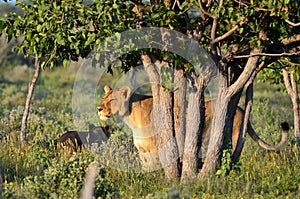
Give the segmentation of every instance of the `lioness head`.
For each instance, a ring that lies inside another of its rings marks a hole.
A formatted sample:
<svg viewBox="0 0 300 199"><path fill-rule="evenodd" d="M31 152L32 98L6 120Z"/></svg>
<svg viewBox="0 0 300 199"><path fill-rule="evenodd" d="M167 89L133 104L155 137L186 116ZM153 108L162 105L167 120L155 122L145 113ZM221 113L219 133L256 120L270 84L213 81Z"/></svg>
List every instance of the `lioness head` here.
<svg viewBox="0 0 300 199"><path fill-rule="evenodd" d="M105 94L101 102L97 107L98 111L98 114L101 120L106 120L112 116L115 115L124 116L128 109L128 105L130 97L131 90L128 86L124 86L118 89L114 89L112 90L109 86L105 85L104 88Z"/></svg>

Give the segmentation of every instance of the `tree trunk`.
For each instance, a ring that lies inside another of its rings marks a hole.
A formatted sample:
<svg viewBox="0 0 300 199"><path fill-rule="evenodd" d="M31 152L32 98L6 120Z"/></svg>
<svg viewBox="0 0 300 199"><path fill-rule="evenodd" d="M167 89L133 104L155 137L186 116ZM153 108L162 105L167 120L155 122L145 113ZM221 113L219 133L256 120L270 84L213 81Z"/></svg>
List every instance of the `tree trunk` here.
<svg viewBox="0 0 300 199"><path fill-rule="evenodd" d="M293 107L294 119L295 139L296 143L299 143L300 139L300 107L299 94L296 82L294 78L294 72L289 72L288 70L284 69L283 68L283 73L284 83L290 97L292 101Z"/></svg>
<svg viewBox="0 0 300 199"><path fill-rule="evenodd" d="M94 192L95 182L99 172L99 166L98 164L94 162L95 163L91 163L86 174L85 181L85 185L84 183L83 187L81 191L81 194L80 199L89 199L93 198L94 194Z"/></svg>
<svg viewBox="0 0 300 199"><path fill-rule="evenodd" d="M159 133L157 137L158 144L159 150L159 157L165 172L166 179L174 179L179 177L179 168L178 161L179 157L177 144L176 140L175 135L173 112L173 93L169 91L163 91L163 88L161 88L160 97L160 105L159 103L160 108L158 114L161 114L162 118L163 119L158 121L165 126L157 132ZM161 118L160 116L156 118Z"/></svg>
<svg viewBox="0 0 300 199"><path fill-rule="evenodd" d="M192 77L195 81L195 85L192 85L191 92L189 96L187 113L186 118L186 125L187 123L186 130L186 135L184 149L183 162L181 182L183 184L196 177L198 170L201 166L202 161L200 156L199 158L199 153L201 152L202 134L204 128L205 120L205 112L204 91L205 87L204 83L204 79L201 75L200 77Z"/></svg>
<svg viewBox="0 0 300 199"><path fill-rule="evenodd" d="M152 122L156 131L157 137L158 154L161 163L164 169L165 177L168 179L174 179L179 176L179 172L178 159L179 157L177 144L175 136L174 124L173 105L173 93L169 91L164 90L162 86L162 81L159 72L162 64L157 60L152 61L151 57L146 54L142 54L141 58L151 84L153 99Z"/></svg>
<svg viewBox="0 0 300 199"><path fill-rule="evenodd" d="M31 101L34 91L36 84L37 81L40 73L40 68L38 56L36 54L35 61L35 73L30 85L29 86L28 94L27 95L25 107L23 116L22 121L20 139L20 145L22 146L26 141L26 135L27 121L29 113L31 102Z"/></svg>
<svg viewBox="0 0 300 199"><path fill-rule="evenodd" d="M241 154L244 144L246 137L247 131L247 127L249 122L253 99L253 83L251 83L247 86L246 90L245 109L245 113L242 124L243 124L241 131L241 135L238 138L238 143L233 153L232 158L233 163L236 163Z"/></svg>
<svg viewBox="0 0 300 199"><path fill-rule="evenodd" d="M219 91L213 116L210 141L209 142L207 154L203 167L199 175L200 178L204 178L216 172L219 168L221 164L221 160L224 144L224 138L227 131L232 127L233 117L241 91L247 82L251 77L255 71L258 61L259 56L252 56L254 57L249 57L245 67L242 73L232 85L228 86L228 76L224 73L220 73L219 86ZM254 48L250 54L254 54L262 52L263 47L258 48ZM230 136L231 132L227 135Z"/></svg>
<svg viewBox="0 0 300 199"><path fill-rule="evenodd" d="M180 158L180 162L182 162L182 158L184 150L185 137L186 117L185 118L186 110L186 93L187 85L186 79L184 76L184 71L182 70L175 70L174 73L174 102L174 115L175 135L176 139Z"/></svg>
<svg viewBox="0 0 300 199"><path fill-rule="evenodd" d="M230 99L226 94L227 88L227 78L223 76L220 76L219 85L219 91L215 107L213 111L213 116L212 125L209 143L207 153L204 164L199 175L201 179L205 178L207 176L214 174L220 166L222 153L223 149L224 131L226 124L228 110L228 106Z"/></svg>

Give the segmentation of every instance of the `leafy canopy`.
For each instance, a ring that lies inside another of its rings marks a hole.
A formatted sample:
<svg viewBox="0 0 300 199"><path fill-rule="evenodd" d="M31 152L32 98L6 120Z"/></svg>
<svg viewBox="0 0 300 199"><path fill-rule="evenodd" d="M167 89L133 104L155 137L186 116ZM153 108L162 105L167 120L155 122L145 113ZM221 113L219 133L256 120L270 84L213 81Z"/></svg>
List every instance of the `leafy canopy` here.
<svg viewBox="0 0 300 199"><path fill-rule="evenodd" d="M170 6L161 0L149 1L126 0L122 1L112 0L97 0L93 1L73 0L58 1L54 0L30 0L28 1L17 1L16 5L22 8L24 15L20 16L13 13L8 14L6 19L0 19L0 31L7 34L8 42L13 37L19 38L21 42L15 49L18 53L23 53L27 56L36 55L42 60L42 67L48 66L53 67L62 59L65 67L70 60L77 61L80 57L85 57L99 44L106 38L126 30L141 27L164 27L176 30L189 35L199 41L201 45L209 50L214 38L212 38L212 26L214 18L218 20L216 31L216 38L225 34L237 27L234 33L222 40L221 45L222 51L233 51L232 46L237 45L236 54L244 55L254 46L271 46L292 35L299 33L299 27L293 27L287 21L297 24L300 20L299 0L266 0L238 1L224 0L222 6L218 4L222 1L210 1L210 5L201 2L209 2L204 0L200 1L193 0L189 1L180 1L180 6L176 6L179 2ZM139 50L121 58L125 67L134 66L139 58ZM174 62L179 58L174 55L159 52L159 57L175 64L182 64L182 62ZM279 59L268 59L263 57L271 64ZM262 32L266 34L266 38L257 36ZM240 59L241 67L244 59Z"/></svg>
<svg viewBox="0 0 300 199"><path fill-rule="evenodd" d="M77 61L80 57L84 57L92 50L94 45L100 43L102 39L106 38L116 32L120 32L130 28L130 19L126 20L125 11L128 15L128 10L132 9L132 3L124 4L118 1L95 0L93 5L84 4L82 0L68 0L62 1L40 0L30 0L28 4L24 1L18 1L16 4L21 7L24 12L24 16L19 16L14 13L9 13L6 20L0 19L0 32L6 33L9 42L13 37L20 38L21 42L14 50L20 53L24 53L25 56L36 55L42 59L42 67L48 66L52 67L56 65L58 61L63 60L65 67L70 60Z"/></svg>

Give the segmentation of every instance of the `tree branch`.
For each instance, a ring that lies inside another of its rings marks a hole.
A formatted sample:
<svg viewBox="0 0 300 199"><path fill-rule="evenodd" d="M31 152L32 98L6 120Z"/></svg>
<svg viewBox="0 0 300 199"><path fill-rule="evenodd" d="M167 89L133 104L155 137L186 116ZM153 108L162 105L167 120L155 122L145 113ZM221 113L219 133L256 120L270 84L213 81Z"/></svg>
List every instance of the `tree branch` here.
<svg viewBox="0 0 300 199"><path fill-rule="evenodd" d="M300 34L295 34L297 35L294 35L290 37L286 38L281 41L282 44L286 46L292 43L299 42L300 40Z"/></svg>
<svg viewBox="0 0 300 199"><path fill-rule="evenodd" d="M220 36L215 39L214 38L214 42L213 40L212 43L216 43L221 41L225 39L231 35L237 30L239 26L237 25L236 24L233 28L226 33L221 36Z"/></svg>
<svg viewBox="0 0 300 199"><path fill-rule="evenodd" d="M218 18L214 16L213 18L213 22L211 30L211 37L212 41L214 41L216 36L216 32L218 23ZM221 8L223 5L223 0L220 0L218 8L218 13L219 13Z"/></svg>
<svg viewBox="0 0 300 199"><path fill-rule="evenodd" d="M251 83L252 85L257 74L263 67L265 63L264 61L262 62L261 62L257 68L255 70L252 75L249 79L245 86L247 89Z"/></svg>
<svg viewBox="0 0 300 199"><path fill-rule="evenodd" d="M226 33L221 36L220 36L213 41L213 43L219 42L225 39L233 34L239 27L240 24L240 26L242 25L246 22L246 18L244 17L243 16L242 20L241 20L239 25L234 25L233 28Z"/></svg>
<svg viewBox="0 0 300 199"><path fill-rule="evenodd" d="M282 59L278 60L288 65L293 66L300 66L300 64L289 61L287 60ZM284 68L286 67L285 65Z"/></svg>
<svg viewBox="0 0 300 199"><path fill-rule="evenodd" d="M260 52L264 49L261 47L257 47L252 50L248 60L244 69L242 73L238 78L228 89L227 96L232 96L238 92L240 91L249 79L253 74L256 68L257 68L257 64L259 57L258 55L262 53Z"/></svg>
<svg viewBox="0 0 300 199"><path fill-rule="evenodd" d="M151 83L154 84L159 84L160 82L159 76L160 76L158 71L157 70L156 65L158 64L158 60L152 61L151 56L150 57L147 53L143 53L141 56L141 59L146 71L150 74L153 78Z"/></svg>
<svg viewBox="0 0 300 199"><path fill-rule="evenodd" d="M300 26L300 22L296 23L292 22L287 19L285 19L285 22L294 27Z"/></svg>
<svg viewBox="0 0 300 199"><path fill-rule="evenodd" d="M198 0L200 11L205 15L206 15L211 18L214 18L214 16L209 13L203 8L201 0Z"/></svg>
<svg viewBox="0 0 300 199"><path fill-rule="evenodd" d="M158 70L157 69L158 64L159 66L158 60L154 60L154 62L151 58L151 56L146 53L142 53L141 58L141 60L144 66L146 72L151 84L152 91L152 95L155 96L159 97L160 92L160 88L159 86L161 82L160 81L160 75Z"/></svg>
<svg viewBox="0 0 300 199"><path fill-rule="evenodd" d="M277 54L267 53L257 53L246 55L233 56L234 59L248 58L256 56L267 56L274 57L287 56L291 56L300 55L300 52L294 52L290 53L281 53Z"/></svg>
<svg viewBox="0 0 300 199"><path fill-rule="evenodd" d="M178 7L181 11L182 9L182 7L179 0L175 0L173 5L172 8L173 9L175 9L176 3Z"/></svg>

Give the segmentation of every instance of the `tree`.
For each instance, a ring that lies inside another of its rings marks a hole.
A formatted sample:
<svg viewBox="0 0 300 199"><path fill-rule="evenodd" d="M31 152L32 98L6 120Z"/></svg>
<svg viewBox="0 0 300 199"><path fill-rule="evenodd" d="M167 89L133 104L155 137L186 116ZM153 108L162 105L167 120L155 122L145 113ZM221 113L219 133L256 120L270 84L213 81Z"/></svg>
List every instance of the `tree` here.
<svg viewBox="0 0 300 199"><path fill-rule="evenodd" d="M26 57L33 56L35 59L35 73L28 90L22 123L20 138L20 144L23 145L26 140L26 128L30 105L35 86L39 76L41 68L44 69L47 67L53 68L61 59L66 67L70 59L77 60L82 55L84 56L89 49L88 38L91 39L93 33L88 32L89 27L84 25L89 24L89 19L83 9L85 5L81 4L81 1L54 2L53 1L41 1L33 1L28 4L23 1L18 1L16 5L20 6L24 12L24 16L17 15L16 13L10 13L6 19L0 19L0 32L5 33L9 43L14 36L21 43L16 46L15 51L19 53L23 53ZM67 16L74 16L74 17L70 18Z"/></svg>
<svg viewBox="0 0 300 199"><path fill-rule="evenodd" d="M213 126L206 159L203 165L197 155L201 147L201 134L204 124L204 91L208 82L215 72L211 70L204 70L203 74L195 72L195 67L176 54L168 52L172 45L181 45L170 39L169 31L163 29L157 39L161 41L164 50L150 49L134 50L121 57L122 67L125 72L132 66L142 63L152 84L154 107L159 107L153 111L158 116L154 118L154 124L160 124L164 121L164 129L157 125L159 134L157 142L160 148L164 149L159 154L167 179L174 179L181 175L184 180L197 176L200 168L200 177L203 178L216 172L221 165L223 149L231 147L230 143L224 142L231 139L230 133L232 129L233 117L243 89L249 80L253 79L258 69L277 61L282 57L299 56L299 28L291 25L299 22L298 1L280 0L245 1L213 0L185 1L172 0L154 1L135 1L96 0L90 4L86 4L79 0L54 1L46 0L37 0L27 4L23 2L18 3L24 11L24 18L12 14L5 20L0 21L0 30L6 33L9 40L13 36L23 39L18 50L28 56L33 54L36 59L36 71L41 67L54 67L59 60L63 60L65 67L69 60L76 60L87 55L108 37L129 29L141 29L141 27L162 27L177 30L176 41L180 42L182 33L191 37L210 54L218 70L219 86L219 91L216 102L218 108L213 115ZM189 95L188 106L177 106L185 100L185 95ZM186 85L192 91L188 94L184 94ZM116 46L120 45L117 34ZM177 81L184 82L177 85ZM187 85L186 80L192 83Z"/></svg>

